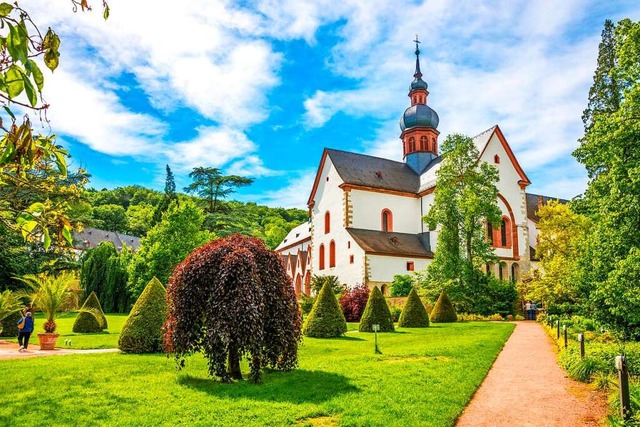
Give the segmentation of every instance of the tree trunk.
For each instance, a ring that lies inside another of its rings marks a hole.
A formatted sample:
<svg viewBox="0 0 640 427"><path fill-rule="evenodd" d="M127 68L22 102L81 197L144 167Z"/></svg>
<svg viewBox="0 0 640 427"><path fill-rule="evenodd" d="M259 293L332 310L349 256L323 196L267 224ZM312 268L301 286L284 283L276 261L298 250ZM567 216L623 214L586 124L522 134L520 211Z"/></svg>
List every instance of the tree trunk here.
<svg viewBox="0 0 640 427"><path fill-rule="evenodd" d="M234 345L229 345L228 362L228 372L233 379L238 380L242 379L242 375L240 367L240 358L237 350Z"/></svg>

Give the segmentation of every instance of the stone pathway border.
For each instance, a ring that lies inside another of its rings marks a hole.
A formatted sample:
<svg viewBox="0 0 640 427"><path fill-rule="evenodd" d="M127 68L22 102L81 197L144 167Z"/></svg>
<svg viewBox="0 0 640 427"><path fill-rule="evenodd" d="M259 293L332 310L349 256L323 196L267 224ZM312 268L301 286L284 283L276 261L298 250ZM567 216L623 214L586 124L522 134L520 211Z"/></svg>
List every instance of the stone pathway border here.
<svg viewBox="0 0 640 427"><path fill-rule="evenodd" d="M39 346L30 344L28 350L24 352L18 352L19 347L17 343L0 340L0 360L13 359L21 359L34 357L51 356L55 356L73 354L111 353L121 351L117 348L105 349L90 349L86 350L67 348L57 348L54 350L40 350Z"/></svg>
<svg viewBox="0 0 640 427"><path fill-rule="evenodd" d="M557 355L556 348L551 339L539 323L528 321L516 322L516 327L481 385L457 422L457 427L486 426L498 427L555 426L569 427L576 426L606 426L607 405L604 394L593 390L586 384L571 380L557 363Z"/></svg>

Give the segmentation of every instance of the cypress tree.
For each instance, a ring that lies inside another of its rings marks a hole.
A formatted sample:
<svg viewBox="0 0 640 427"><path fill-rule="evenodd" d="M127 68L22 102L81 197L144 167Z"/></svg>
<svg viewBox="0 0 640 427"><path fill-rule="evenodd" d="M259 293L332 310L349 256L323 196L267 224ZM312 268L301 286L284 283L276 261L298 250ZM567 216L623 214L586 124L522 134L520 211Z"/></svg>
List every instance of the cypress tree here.
<svg viewBox="0 0 640 427"><path fill-rule="evenodd" d="M390 311L385 299L378 287L374 287L372 291L370 292L368 301L359 324L359 332L373 332L372 326L377 323L380 327L379 332L394 332L394 325Z"/></svg>
<svg viewBox="0 0 640 427"><path fill-rule="evenodd" d="M430 319L432 323L451 323L457 321L457 315L453 306L447 295L443 289L431 313Z"/></svg>
<svg viewBox="0 0 640 427"><path fill-rule="evenodd" d="M329 338L338 337L344 334L347 330L346 320L329 281L326 281L319 293L312 309L307 318L303 328L303 333L305 336L321 338Z"/></svg>
<svg viewBox="0 0 640 427"><path fill-rule="evenodd" d="M166 318L166 290L157 278L153 277L144 290L134 305L131 312L124 325L119 338L118 346L122 351L132 353L149 353L160 352L162 349L162 341L163 335L162 328Z"/></svg>
<svg viewBox="0 0 640 427"><path fill-rule="evenodd" d="M412 289L409 294L398 321L398 326L410 328L419 327L429 327L429 316L415 289Z"/></svg>

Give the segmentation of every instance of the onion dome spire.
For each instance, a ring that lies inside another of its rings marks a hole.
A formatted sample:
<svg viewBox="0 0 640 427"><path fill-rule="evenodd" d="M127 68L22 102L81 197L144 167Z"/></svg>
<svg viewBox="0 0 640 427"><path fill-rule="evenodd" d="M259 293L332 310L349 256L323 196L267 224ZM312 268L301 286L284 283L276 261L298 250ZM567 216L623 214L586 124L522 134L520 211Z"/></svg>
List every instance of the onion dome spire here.
<svg viewBox="0 0 640 427"><path fill-rule="evenodd" d="M415 52L416 56L416 64L414 76L414 81L411 83L410 90L423 89L427 91L428 87L427 83L422 80L423 73L422 75L420 68L419 55L420 55L418 35L416 33L416 38L414 41L416 44L416 48Z"/></svg>

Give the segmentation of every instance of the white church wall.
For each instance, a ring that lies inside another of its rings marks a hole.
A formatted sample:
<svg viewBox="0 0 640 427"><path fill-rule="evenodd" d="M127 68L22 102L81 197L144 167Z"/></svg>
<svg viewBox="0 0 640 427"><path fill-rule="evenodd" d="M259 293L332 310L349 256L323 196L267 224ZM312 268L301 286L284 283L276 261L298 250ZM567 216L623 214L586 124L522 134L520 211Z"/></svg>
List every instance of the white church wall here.
<svg viewBox="0 0 640 427"><path fill-rule="evenodd" d="M536 223L530 219L528 219L529 235L529 245L534 248L538 247L537 246L537 240L539 233Z"/></svg>
<svg viewBox="0 0 640 427"><path fill-rule="evenodd" d="M390 284L393 280L393 275L399 275L412 274L412 271L407 270L407 262L414 262L414 271L424 270L431 261L430 259L394 256L374 255L367 255L369 281L376 285L385 284Z"/></svg>
<svg viewBox="0 0 640 427"><path fill-rule="evenodd" d="M417 198L360 190L352 190L350 196L353 208L353 214L351 227L356 228L372 230L382 230L382 211L387 208L392 212L393 224L393 231L403 233L420 233L419 199Z"/></svg>

